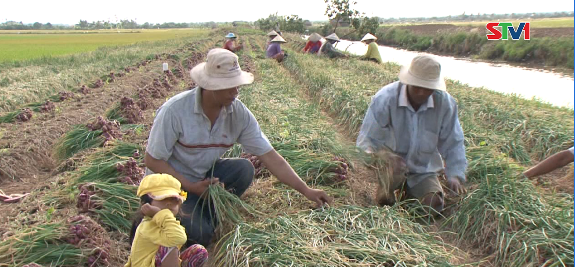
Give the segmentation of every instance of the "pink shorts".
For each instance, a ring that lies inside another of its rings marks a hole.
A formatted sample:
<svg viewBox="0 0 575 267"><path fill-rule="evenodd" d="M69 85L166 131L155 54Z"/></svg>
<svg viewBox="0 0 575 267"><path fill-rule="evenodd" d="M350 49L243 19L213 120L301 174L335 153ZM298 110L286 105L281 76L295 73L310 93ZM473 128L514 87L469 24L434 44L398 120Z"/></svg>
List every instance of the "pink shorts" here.
<svg viewBox="0 0 575 267"><path fill-rule="evenodd" d="M185 251L181 252L179 256L182 261L181 267L200 267L207 261L208 257L208 253L206 249L201 245L195 244L186 249ZM177 249L176 247L166 247L160 246L156 254L155 261L155 266L160 267L165 258L172 250Z"/></svg>

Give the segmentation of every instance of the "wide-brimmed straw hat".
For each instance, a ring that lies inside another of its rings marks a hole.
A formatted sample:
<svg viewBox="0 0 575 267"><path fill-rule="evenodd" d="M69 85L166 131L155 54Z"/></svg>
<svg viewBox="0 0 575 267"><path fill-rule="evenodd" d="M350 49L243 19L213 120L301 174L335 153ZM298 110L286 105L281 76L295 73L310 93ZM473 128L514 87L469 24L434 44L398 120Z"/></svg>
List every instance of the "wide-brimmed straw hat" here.
<svg viewBox="0 0 575 267"><path fill-rule="evenodd" d="M286 41L279 35L277 36L273 39L269 42L279 42L286 43Z"/></svg>
<svg viewBox="0 0 575 267"><path fill-rule="evenodd" d="M367 33L361 40L362 42L368 40L377 40L377 37L369 33Z"/></svg>
<svg viewBox="0 0 575 267"><path fill-rule="evenodd" d="M227 38L236 38L236 35L233 33L229 33L224 37Z"/></svg>
<svg viewBox="0 0 575 267"><path fill-rule="evenodd" d="M309 41L316 42L321 40L322 36L316 33L314 33L310 35L308 39Z"/></svg>
<svg viewBox="0 0 575 267"><path fill-rule="evenodd" d="M331 34L324 38L327 39L336 41L340 41L339 37L334 33Z"/></svg>
<svg viewBox="0 0 575 267"><path fill-rule="evenodd" d="M427 55L417 55L412 61L410 65L402 67L399 75L399 79L403 84L416 86L435 90L446 91L446 87L444 79L441 73L441 65L435 58Z"/></svg>
<svg viewBox="0 0 575 267"><path fill-rule="evenodd" d="M241 70L238 60L238 56L232 52L228 50L220 48L216 48L209 51L207 57L207 61L199 64L190 71L192 80L202 88L209 90L220 90L233 88L242 85L251 84L254 80L253 74Z"/></svg>
<svg viewBox="0 0 575 267"><path fill-rule="evenodd" d="M267 32L267 36L271 37L272 36L276 36L279 34L274 30L270 31L268 34Z"/></svg>
<svg viewBox="0 0 575 267"><path fill-rule="evenodd" d="M183 202L186 200L187 194L186 192L181 190L181 183L177 179L172 176L168 174L152 174L143 178L138 188L137 193L138 198L144 195L148 195L155 200L162 200L168 198L176 198Z"/></svg>

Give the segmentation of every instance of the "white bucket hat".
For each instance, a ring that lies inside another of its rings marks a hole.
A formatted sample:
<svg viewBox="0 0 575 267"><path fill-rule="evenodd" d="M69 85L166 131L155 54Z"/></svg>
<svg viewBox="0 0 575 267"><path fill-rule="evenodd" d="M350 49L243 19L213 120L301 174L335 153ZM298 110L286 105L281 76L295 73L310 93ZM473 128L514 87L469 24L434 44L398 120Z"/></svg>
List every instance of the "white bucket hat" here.
<svg viewBox="0 0 575 267"><path fill-rule="evenodd" d="M377 37L369 33L367 33L361 40L362 42L368 40L377 40Z"/></svg>
<svg viewBox="0 0 575 267"><path fill-rule="evenodd" d="M441 73L441 65L435 58L427 55L419 55L414 58L409 66L402 66L399 76L399 80L404 84L418 86L420 87L442 91L446 91L446 87L444 79Z"/></svg>
<svg viewBox="0 0 575 267"><path fill-rule="evenodd" d="M273 39L269 42L279 42L286 43L286 41L279 35L277 36Z"/></svg>
<svg viewBox="0 0 575 267"><path fill-rule="evenodd" d="M271 37L272 36L276 36L279 34L274 30L270 31L272 32L267 33L267 36Z"/></svg>
<svg viewBox="0 0 575 267"><path fill-rule="evenodd" d="M324 38L327 39L333 40L337 41L340 41L339 37L334 33L331 34Z"/></svg>
<svg viewBox="0 0 575 267"><path fill-rule="evenodd" d="M312 33L308 39L310 41L315 42L320 41L322 37L318 34L317 33L313 33L313 35Z"/></svg>
<svg viewBox="0 0 575 267"><path fill-rule="evenodd" d="M241 70L238 60L238 56L232 52L228 50L220 48L216 48L209 51L207 55L207 61L199 64L190 71L192 80L202 88L208 90L220 90L232 88L242 85L251 84L254 80L253 74Z"/></svg>

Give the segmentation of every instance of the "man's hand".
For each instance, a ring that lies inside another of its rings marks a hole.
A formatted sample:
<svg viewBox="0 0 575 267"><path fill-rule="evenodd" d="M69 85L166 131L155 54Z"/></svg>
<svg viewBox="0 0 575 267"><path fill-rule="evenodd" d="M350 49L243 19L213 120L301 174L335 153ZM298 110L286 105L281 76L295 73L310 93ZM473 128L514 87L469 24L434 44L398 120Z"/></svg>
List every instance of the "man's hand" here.
<svg viewBox="0 0 575 267"><path fill-rule="evenodd" d="M141 212L146 216L150 217L154 217L156 213L158 213L160 210L161 209L155 206L150 205L149 203L145 203L141 208Z"/></svg>
<svg viewBox="0 0 575 267"><path fill-rule="evenodd" d="M207 178L203 180L198 182L192 183L189 189L187 187L185 191L190 192L205 199L207 199L208 196L207 191L208 187L212 184L218 184L219 182L219 178Z"/></svg>
<svg viewBox="0 0 575 267"><path fill-rule="evenodd" d="M459 195L464 194L466 191L464 187L461 183L460 179L457 177L448 177L447 181L450 189L455 193Z"/></svg>
<svg viewBox="0 0 575 267"><path fill-rule="evenodd" d="M305 191L304 195L305 197L314 202L316 202L318 208L321 207L325 204L331 205L332 201L332 199L322 190L309 188Z"/></svg>

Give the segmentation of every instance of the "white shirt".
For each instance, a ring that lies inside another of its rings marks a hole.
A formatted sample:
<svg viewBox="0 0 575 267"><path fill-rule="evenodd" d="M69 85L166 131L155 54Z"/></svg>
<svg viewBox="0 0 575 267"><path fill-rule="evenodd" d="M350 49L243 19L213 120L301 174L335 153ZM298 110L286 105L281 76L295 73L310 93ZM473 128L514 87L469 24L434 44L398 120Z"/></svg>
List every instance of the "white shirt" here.
<svg viewBox="0 0 575 267"><path fill-rule="evenodd" d="M193 182L203 179L216 160L220 158L224 153L236 143L240 143L246 152L259 156L265 154L273 149L267 138L262 132L257 121L253 115L243 103L236 99L232 104L221 109L220 113L212 128L211 122L204 113L201 104L201 91L199 87L189 91L183 92L171 98L158 109L150 134L146 151L154 158L166 161L177 171ZM147 169L146 174L153 173Z"/></svg>

